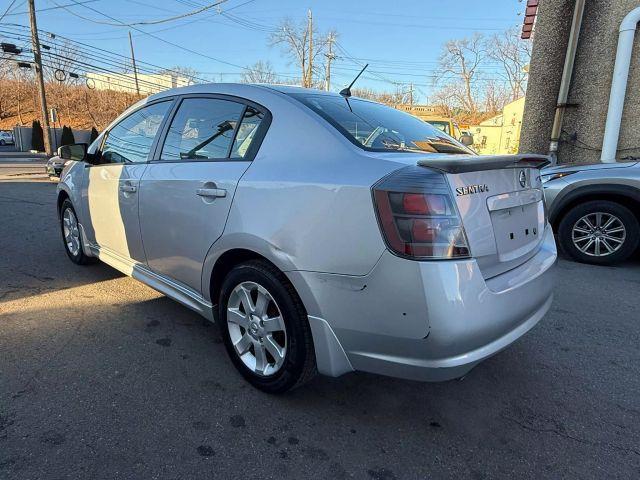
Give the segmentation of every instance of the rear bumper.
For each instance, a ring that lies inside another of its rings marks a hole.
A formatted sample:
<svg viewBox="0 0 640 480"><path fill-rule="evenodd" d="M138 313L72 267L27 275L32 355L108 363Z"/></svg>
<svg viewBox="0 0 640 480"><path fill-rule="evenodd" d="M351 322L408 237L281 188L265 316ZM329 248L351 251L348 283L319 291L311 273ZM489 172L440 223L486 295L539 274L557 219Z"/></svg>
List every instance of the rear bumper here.
<svg viewBox="0 0 640 480"><path fill-rule="evenodd" d="M386 252L367 276L355 277L307 272L292 272L290 276L309 311L315 343L331 338L330 345L316 345L316 350L325 358L329 350L331 362L318 358L319 372L335 376L350 370L358 370L404 378L428 381L440 381L459 377L465 374L481 361L505 348L534 327L550 308L553 295L553 266L557 258L555 242L551 230L547 225L540 251L526 262L514 269L485 281L475 260L419 262L403 259ZM323 320L324 335L315 335L314 323L319 319Z"/></svg>

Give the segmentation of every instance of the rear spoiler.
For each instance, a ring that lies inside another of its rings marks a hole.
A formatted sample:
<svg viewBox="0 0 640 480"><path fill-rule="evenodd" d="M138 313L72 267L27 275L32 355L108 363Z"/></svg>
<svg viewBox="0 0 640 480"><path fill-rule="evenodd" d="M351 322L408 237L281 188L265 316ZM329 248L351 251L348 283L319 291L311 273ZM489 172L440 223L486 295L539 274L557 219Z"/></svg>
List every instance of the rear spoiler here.
<svg viewBox="0 0 640 480"><path fill-rule="evenodd" d="M535 168L540 169L551 164L551 158L545 155L531 154L516 154L512 155L451 155L446 158L423 159L418 161L417 165L434 169L449 173L459 173L510 168Z"/></svg>

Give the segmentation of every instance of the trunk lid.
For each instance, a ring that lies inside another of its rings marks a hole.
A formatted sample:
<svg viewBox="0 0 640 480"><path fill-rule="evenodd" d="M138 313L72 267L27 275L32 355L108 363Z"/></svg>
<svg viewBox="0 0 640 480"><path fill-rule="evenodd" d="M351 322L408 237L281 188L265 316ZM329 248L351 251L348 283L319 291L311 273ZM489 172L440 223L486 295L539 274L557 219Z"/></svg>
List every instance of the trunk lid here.
<svg viewBox="0 0 640 480"><path fill-rule="evenodd" d="M543 237L546 220L539 169L550 163L548 157L539 155L465 156L455 155L448 158L420 159L418 165L442 171L446 176L459 211L472 255L476 260L485 278L489 278L514 268L531 258L538 250Z"/></svg>

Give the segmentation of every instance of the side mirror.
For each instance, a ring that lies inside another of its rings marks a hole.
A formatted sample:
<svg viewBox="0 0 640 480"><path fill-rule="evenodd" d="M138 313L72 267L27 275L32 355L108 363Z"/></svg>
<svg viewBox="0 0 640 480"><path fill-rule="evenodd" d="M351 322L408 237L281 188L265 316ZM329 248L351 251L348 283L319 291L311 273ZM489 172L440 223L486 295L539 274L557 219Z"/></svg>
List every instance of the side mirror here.
<svg viewBox="0 0 640 480"><path fill-rule="evenodd" d="M473 135L469 134L463 134L460 139L460 141L463 145L468 146L472 146L474 142Z"/></svg>
<svg viewBox="0 0 640 480"><path fill-rule="evenodd" d="M58 148L58 155L61 159L77 161L81 162L86 160L87 154L88 145L84 143L65 145Z"/></svg>

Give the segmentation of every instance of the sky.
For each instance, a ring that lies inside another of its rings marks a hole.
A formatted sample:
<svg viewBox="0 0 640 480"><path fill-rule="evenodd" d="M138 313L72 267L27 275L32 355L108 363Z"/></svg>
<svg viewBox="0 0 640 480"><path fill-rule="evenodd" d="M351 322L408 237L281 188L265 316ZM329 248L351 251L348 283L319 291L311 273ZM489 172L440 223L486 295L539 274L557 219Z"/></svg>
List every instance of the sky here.
<svg viewBox="0 0 640 480"><path fill-rule="evenodd" d="M300 77L297 68L278 46L269 46L269 32L286 17L299 22L305 21L310 8L319 33L335 30L340 48L332 67L332 86L337 89L351 81L363 63L369 62L371 66L357 85L380 91L393 91L413 83L416 99L426 98L432 91L440 51L447 40L471 36L475 31L489 36L521 25L524 5L520 0L397 0L393 2L381 0L351 1L341 0L226 0L217 7L234 18L224 17L214 8L186 18L154 25L121 26L100 24L94 22L127 23L154 21L193 11L216 0L72 0L35 0L39 29L50 31L90 45L129 56L128 30L132 32L136 58L163 67L183 66L195 69L202 77L216 81L237 81L243 68L261 60L270 62L276 72L286 78ZM28 24L26 0L16 0L0 23ZM485 78L495 78L498 74L489 66L484 73ZM0 0L0 16L13 1ZM161 38L178 46L169 45L147 34ZM101 12L113 18L108 18L93 10Z"/></svg>

